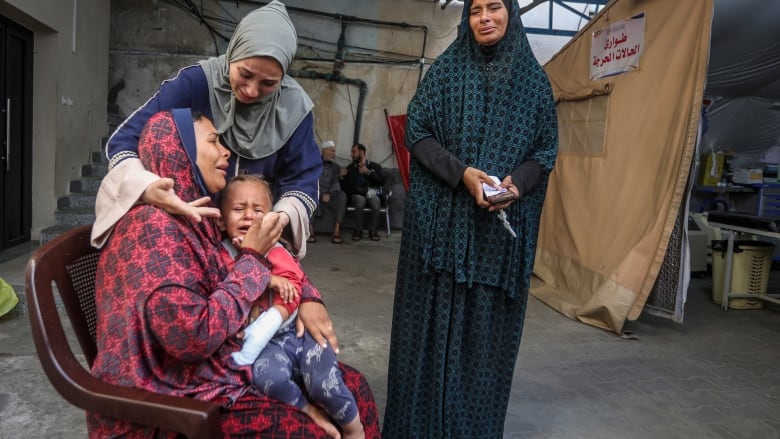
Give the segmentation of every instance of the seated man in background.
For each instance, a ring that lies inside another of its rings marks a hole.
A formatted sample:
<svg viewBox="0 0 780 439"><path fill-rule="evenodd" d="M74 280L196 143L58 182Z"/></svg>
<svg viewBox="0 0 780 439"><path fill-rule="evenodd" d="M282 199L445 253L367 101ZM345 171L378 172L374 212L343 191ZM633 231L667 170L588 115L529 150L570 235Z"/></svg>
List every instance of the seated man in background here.
<svg viewBox="0 0 780 439"><path fill-rule="evenodd" d="M385 184L381 166L377 163L366 160L366 147L362 144L358 143L352 146L351 153L352 163L348 165L346 174L342 182L342 188L346 192L350 205L355 207L355 229L351 239L356 241L362 239L363 219L363 209L367 206L370 210L368 222L369 236L371 240L377 241L381 240L376 229L381 206L381 201L375 188L380 188Z"/></svg>
<svg viewBox="0 0 780 439"><path fill-rule="evenodd" d="M318 209L325 209L335 218L335 223L331 239L331 242L335 244L341 244L343 241L341 237L341 224L343 220L346 209L346 203L347 201L346 194L341 190L340 179L345 173L339 165L334 161L336 153L336 146L334 141L329 140L324 142L321 147L322 162L323 166L319 179L319 199L320 203ZM314 215L311 216L310 223L310 230L308 242L315 242Z"/></svg>

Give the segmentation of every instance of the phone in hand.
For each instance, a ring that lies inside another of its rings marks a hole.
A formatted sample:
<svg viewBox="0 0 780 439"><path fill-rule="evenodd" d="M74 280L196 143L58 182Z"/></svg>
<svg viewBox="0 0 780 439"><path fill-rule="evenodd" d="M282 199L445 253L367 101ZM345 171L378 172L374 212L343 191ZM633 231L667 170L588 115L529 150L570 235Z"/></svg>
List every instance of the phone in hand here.
<svg viewBox="0 0 780 439"><path fill-rule="evenodd" d="M491 204L499 204L519 198L519 196L506 188L501 187L497 188L492 187L489 185L484 183L482 184L483 190L483 198ZM490 176L496 185L500 185L500 180L494 176Z"/></svg>
<svg viewBox="0 0 780 439"><path fill-rule="evenodd" d="M500 204L509 201L518 199L520 196L511 191L507 190L499 194L494 195L485 197L490 204Z"/></svg>

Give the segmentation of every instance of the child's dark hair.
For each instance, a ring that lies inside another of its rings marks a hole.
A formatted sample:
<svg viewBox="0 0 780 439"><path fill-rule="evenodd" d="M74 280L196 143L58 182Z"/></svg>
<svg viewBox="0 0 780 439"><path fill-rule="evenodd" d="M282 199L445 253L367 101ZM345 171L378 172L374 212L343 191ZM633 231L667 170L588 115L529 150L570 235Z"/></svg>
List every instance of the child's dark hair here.
<svg viewBox="0 0 780 439"><path fill-rule="evenodd" d="M196 122L202 118L206 117L204 113L200 111L196 110L191 110L191 116L193 123Z"/></svg>
<svg viewBox="0 0 780 439"><path fill-rule="evenodd" d="M220 210L224 208L223 203L227 196L227 195L234 185L234 183L243 182L251 182L260 184L266 187L268 191L271 203L273 204L273 193L269 182L262 174L257 174L241 173L230 179L223 190L219 194L218 202L217 203Z"/></svg>

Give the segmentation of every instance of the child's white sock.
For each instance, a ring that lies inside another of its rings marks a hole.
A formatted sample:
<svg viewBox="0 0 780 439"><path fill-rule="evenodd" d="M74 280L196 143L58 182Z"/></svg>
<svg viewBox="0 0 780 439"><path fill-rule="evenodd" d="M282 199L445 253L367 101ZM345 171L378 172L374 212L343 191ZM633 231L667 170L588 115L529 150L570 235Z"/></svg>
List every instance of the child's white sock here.
<svg viewBox="0 0 780 439"><path fill-rule="evenodd" d="M253 322L245 328L243 345L241 351L230 354L238 365L247 365L252 364L260 353L280 327L282 323L282 315L276 308L272 307L263 313Z"/></svg>

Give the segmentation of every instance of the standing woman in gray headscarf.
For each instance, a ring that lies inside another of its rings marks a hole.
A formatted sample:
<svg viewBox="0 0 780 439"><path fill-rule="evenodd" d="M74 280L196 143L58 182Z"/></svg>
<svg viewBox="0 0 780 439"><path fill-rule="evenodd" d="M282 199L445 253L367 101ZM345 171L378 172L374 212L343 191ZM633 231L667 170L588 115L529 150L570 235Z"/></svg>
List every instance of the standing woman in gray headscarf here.
<svg viewBox="0 0 780 439"><path fill-rule="evenodd" d="M153 204L175 214L185 215L199 221L204 216L218 216L218 209L203 207L205 200L181 200L173 191L173 182L146 171L138 160L137 147L141 131L150 117L160 111L175 108L190 108L212 119L225 145L232 151L229 176L242 171L266 176L272 183L276 204L273 209L281 213L286 224L284 237L288 240L299 258L304 258L308 219L317 206L318 178L322 167L318 145L314 139L312 101L296 81L286 74L293 60L297 46L297 34L283 4L276 0L245 15L237 26L225 54L181 69L176 76L163 82L156 94L126 119L109 139L107 146L110 171L101 184L96 205L96 219L92 233L92 244L100 248L109 236L114 225L138 201ZM299 312L299 333L303 334L303 325L321 343L329 342L337 351L338 343L330 319L316 291L310 297L304 294Z"/></svg>

